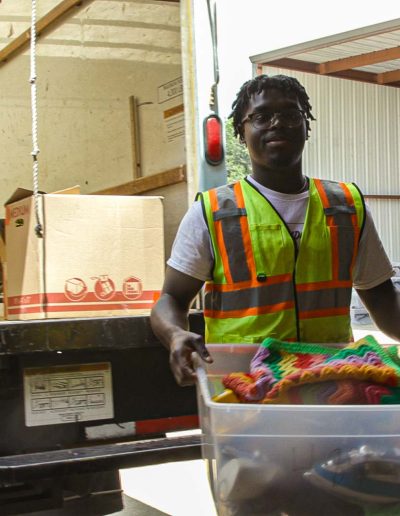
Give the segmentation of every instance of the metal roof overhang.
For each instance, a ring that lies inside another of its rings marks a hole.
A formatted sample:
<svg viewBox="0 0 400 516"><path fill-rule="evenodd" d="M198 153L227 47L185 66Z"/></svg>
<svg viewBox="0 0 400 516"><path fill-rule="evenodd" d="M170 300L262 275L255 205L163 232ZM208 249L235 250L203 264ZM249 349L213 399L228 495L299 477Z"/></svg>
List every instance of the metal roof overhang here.
<svg viewBox="0 0 400 516"><path fill-rule="evenodd" d="M252 56L250 60L260 72L262 66L269 66L333 77L400 88L400 18L393 20L322 38L276 50Z"/></svg>

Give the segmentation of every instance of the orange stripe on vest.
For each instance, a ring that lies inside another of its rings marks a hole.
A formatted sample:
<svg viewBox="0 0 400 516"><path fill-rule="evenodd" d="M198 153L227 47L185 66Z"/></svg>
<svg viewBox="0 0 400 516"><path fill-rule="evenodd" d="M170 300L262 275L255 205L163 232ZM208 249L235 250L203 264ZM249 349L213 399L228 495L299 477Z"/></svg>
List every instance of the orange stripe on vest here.
<svg viewBox="0 0 400 516"><path fill-rule="evenodd" d="M354 230L354 235L355 235L354 239L353 256L351 264L351 268L353 268L358 250L359 241L360 233L360 229L358 224L357 213L351 215L351 219ZM354 201L350 191L346 184L340 182L340 186L341 186L345 194L347 201L349 205L354 206Z"/></svg>
<svg viewBox="0 0 400 516"><path fill-rule="evenodd" d="M327 317L333 316L348 315L349 313L349 307L340 307L332 309L325 309L299 312L299 319L307 319Z"/></svg>
<svg viewBox="0 0 400 516"><path fill-rule="evenodd" d="M255 264L254 255L253 255L247 216L241 216L240 219L242 238L243 243L248 267L251 273L253 279L256 275L256 268ZM238 208L245 208L245 205L242 190L239 182L234 185L234 192L236 197L237 203Z"/></svg>
<svg viewBox="0 0 400 516"><path fill-rule="evenodd" d="M294 302L290 301L290 302L279 303L277 304L258 307L253 307L243 310L220 311L216 310L204 310L204 316L213 318L218 319L235 318L239 318L249 316L257 316L272 313L278 312L284 310L289 310L294 308Z"/></svg>
<svg viewBox="0 0 400 516"><path fill-rule="evenodd" d="M314 291L337 288L352 288L352 281L350 280L346 281L342 280L326 281L310 283L298 284L295 289L299 292L310 291Z"/></svg>
<svg viewBox="0 0 400 516"><path fill-rule="evenodd" d="M231 292L244 289L260 287L262 285L257 279L253 279L248 281L237 282L233 284L216 284L206 283L205 288L205 292ZM292 274L285 274L274 276L269 276L265 284L266 286L274 284L278 284L292 281Z"/></svg>
<svg viewBox="0 0 400 516"><path fill-rule="evenodd" d="M222 224L220 220L218 221L214 221L214 225L219 248L224 269L225 276L228 282L232 283L233 281L230 269L228 257L225 246L223 235ZM212 209L214 213L219 210L217 195L215 189L210 192L210 201Z"/></svg>

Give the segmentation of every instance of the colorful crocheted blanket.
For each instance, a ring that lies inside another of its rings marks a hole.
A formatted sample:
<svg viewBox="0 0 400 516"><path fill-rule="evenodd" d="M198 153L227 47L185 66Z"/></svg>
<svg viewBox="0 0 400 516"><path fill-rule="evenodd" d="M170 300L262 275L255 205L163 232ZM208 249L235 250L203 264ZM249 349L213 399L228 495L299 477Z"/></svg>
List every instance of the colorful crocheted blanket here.
<svg viewBox="0 0 400 516"><path fill-rule="evenodd" d="M233 372L223 377L223 384L227 390L221 395L216 397L214 401L277 404L400 404L400 360L398 354L399 346L382 347L371 335L341 348L331 347L315 344L284 342L269 338L262 343L251 362L249 372Z"/></svg>

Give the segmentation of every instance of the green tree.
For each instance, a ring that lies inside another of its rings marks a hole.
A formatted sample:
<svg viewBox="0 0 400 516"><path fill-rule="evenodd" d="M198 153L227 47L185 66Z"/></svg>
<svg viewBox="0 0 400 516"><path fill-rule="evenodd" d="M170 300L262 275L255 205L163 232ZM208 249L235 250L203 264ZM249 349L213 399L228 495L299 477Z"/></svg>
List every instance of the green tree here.
<svg viewBox="0 0 400 516"><path fill-rule="evenodd" d="M226 159L228 182L229 183L243 178L251 172L251 162L245 145L240 143L238 139L234 136L234 132L232 124L232 120L227 120L225 125L226 137Z"/></svg>

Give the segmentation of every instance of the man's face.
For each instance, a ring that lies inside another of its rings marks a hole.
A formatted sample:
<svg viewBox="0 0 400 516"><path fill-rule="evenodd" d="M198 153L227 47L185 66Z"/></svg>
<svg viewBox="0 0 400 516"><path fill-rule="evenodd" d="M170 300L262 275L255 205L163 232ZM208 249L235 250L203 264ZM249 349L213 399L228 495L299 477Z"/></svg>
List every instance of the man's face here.
<svg viewBox="0 0 400 516"><path fill-rule="evenodd" d="M251 121L245 121L243 131L243 138L247 146L253 166L272 168L292 167L301 163L301 159L307 134L305 118L297 127L288 127L278 115L272 121L270 127L256 128ZM302 109L295 93L291 94L275 89L263 90L260 94L252 95L248 108L243 118L244 119L251 113L277 113L292 109Z"/></svg>

